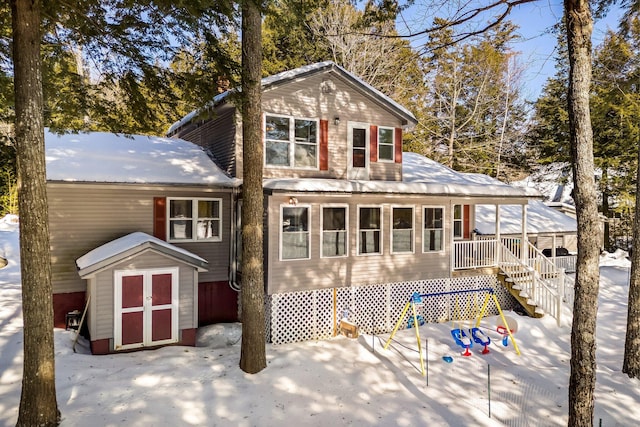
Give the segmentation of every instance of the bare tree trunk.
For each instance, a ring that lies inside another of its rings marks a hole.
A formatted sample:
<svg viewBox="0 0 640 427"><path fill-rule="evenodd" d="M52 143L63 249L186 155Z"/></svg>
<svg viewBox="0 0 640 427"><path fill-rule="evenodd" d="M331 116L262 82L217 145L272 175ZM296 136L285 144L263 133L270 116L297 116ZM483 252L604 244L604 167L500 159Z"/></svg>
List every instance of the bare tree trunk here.
<svg viewBox="0 0 640 427"><path fill-rule="evenodd" d="M599 283L599 254L597 196L594 177L593 138L590 118L589 101L591 78L591 38L593 21L588 0L564 0L570 68L568 102L573 169L578 232L578 253L571 341L571 369L569 389L569 416L568 425L574 427L592 427L596 370L596 320Z"/></svg>
<svg viewBox="0 0 640 427"><path fill-rule="evenodd" d="M51 270L45 166L42 80L40 50L40 2L36 0L11 0L16 118L16 136L20 229L20 243L24 329L24 355L22 389L17 426L55 426L59 424L60 415L57 404L55 386L55 367L53 333L53 316Z"/></svg>
<svg viewBox="0 0 640 427"><path fill-rule="evenodd" d="M243 165L242 254L242 288L241 293L242 315L242 336L240 368L247 373L257 373L266 367L263 258L263 188L262 184L263 166L263 152L261 122L261 91L262 55L261 14L257 0L242 0L242 106L243 128Z"/></svg>
<svg viewBox="0 0 640 427"><path fill-rule="evenodd" d="M640 252L637 244L633 244L632 259L629 288L628 301L628 310L624 357L622 371L627 374L630 378L636 378L640 377ZM636 196L635 215L632 234L634 242L640 240L640 196L640 181L637 181ZM637 177L640 177L640 150L638 156L639 159L637 173Z"/></svg>

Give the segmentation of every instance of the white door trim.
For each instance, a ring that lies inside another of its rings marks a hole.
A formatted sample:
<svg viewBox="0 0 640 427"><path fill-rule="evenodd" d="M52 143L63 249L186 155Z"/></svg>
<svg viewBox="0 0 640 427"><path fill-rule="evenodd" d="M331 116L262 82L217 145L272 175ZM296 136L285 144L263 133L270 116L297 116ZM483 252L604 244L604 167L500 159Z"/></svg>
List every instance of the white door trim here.
<svg viewBox="0 0 640 427"><path fill-rule="evenodd" d="M128 270L116 270L114 273L114 350L123 350L148 346L163 345L178 342L179 280L179 267L173 267L171 268ZM122 314L132 312L140 311L138 307L122 309L122 279L129 276L143 276L143 342L141 343L122 345ZM171 304L152 306L152 276L160 274L171 274ZM152 341L152 312L158 310L171 308L171 338L157 341Z"/></svg>

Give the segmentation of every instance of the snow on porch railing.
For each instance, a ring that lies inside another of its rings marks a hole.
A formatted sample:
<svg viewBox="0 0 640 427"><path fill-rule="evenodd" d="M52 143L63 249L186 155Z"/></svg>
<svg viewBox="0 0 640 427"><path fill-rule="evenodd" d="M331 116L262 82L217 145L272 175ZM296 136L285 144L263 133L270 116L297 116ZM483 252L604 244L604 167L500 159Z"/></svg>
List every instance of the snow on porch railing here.
<svg viewBox="0 0 640 427"><path fill-rule="evenodd" d="M453 261L453 270L467 269L497 266L497 251L496 249L497 243L496 239L486 240L462 241L454 242Z"/></svg>

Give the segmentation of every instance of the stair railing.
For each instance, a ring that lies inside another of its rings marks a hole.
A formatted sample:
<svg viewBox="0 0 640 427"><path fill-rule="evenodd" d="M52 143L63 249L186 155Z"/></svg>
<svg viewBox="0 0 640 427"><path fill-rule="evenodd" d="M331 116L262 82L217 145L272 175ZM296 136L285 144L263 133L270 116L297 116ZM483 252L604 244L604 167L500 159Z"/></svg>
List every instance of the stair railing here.
<svg viewBox="0 0 640 427"><path fill-rule="evenodd" d="M543 311L556 319L559 326L561 325L562 302L564 297L564 274L557 270L553 263L549 260L534 246L527 242L525 248L527 256L523 262L521 252L516 255L507 245L501 245L501 269L519 286L521 295L527 298L532 304L540 307ZM524 249L519 246L519 250Z"/></svg>

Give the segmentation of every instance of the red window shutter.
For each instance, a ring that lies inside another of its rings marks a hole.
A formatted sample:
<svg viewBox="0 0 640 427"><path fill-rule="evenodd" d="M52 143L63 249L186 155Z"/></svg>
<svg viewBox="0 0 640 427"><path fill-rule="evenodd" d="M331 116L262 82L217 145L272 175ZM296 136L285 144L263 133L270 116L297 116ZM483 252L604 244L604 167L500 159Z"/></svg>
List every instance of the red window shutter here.
<svg viewBox="0 0 640 427"><path fill-rule="evenodd" d="M376 162L378 158L378 127L374 125L370 125L370 162Z"/></svg>
<svg viewBox="0 0 640 427"><path fill-rule="evenodd" d="M470 235L470 205L464 205L463 208L464 209L463 214L463 238L465 239L469 239Z"/></svg>
<svg viewBox="0 0 640 427"><path fill-rule="evenodd" d="M324 171L328 170L328 120L320 120L320 136L319 159L319 166L320 170Z"/></svg>
<svg viewBox="0 0 640 427"><path fill-rule="evenodd" d="M154 197L154 206L153 210L154 220L153 230L154 236L162 240L166 240L166 198L162 197Z"/></svg>
<svg viewBox="0 0 640 427"><path fill-rule="evenodd" d="M403 150L402 141L402 128L395 128L395 135L394 139L395 149L395 163L402 163L402 154Z"/></svg>

